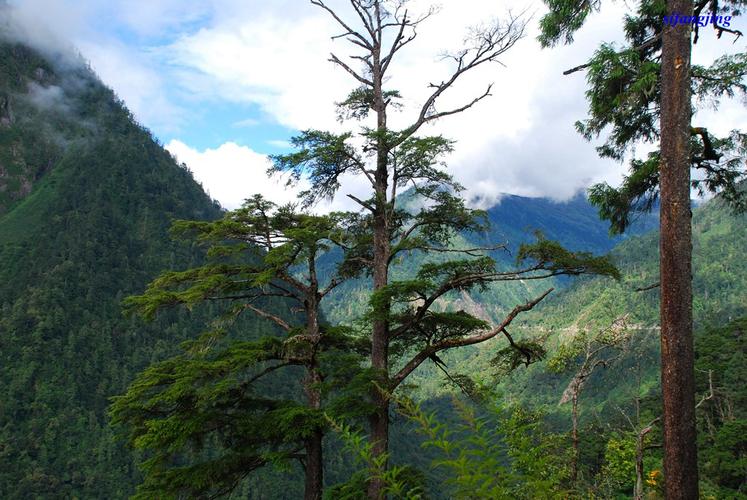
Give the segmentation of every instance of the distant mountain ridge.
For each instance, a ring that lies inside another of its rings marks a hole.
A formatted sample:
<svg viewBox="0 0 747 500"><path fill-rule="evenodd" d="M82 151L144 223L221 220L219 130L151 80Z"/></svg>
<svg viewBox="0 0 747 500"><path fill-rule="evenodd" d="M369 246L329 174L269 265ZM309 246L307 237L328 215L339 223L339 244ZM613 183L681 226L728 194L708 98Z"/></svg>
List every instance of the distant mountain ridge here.
<svg viewBox="0 0 747 500"><path fill-rule="evenodd" d="M596 254L604 254L611 250L616 244L630 236L644 233L656 228L658 224L658 215L654 212L638 219L626 235L610 236L607 222L599 219L597 208L590 204L583 191L567 200L557 201L548 198L526 197L508 194L501 195L499 203L487 209L488 217L491 227L490 238L499 241L503 240L512 243L526 241L527 236L538 230L547 237L558 241L569 249L576 251L589 251Z"/></svg>
<svg viewBox="0 0 747 500"><path fill-rule="evenodd" d="M610 236L607 222L599 219L597 210L588 200L582 192L567 201L555 201L548 198L533 198L507 194L501 196L499 203L486 210L488 228L485 232L458 235L453 242L454 248L466 248L478 246L488 247L505 244L507 249L489 252L503 270L515 266L516 252L521 244L535 240L537 230L546 238L557 241L570 250L590 252L597 255L604 255L627 238L653 230L658 226L658 215L655 211L639 218L625 235ZM449 299L455 307L460 307L481 317L497 320L509 309L551 286L563 288L570 283L570 279L552 279L541 282L535 281L500 283L489 287L487 291L453 296ZM360 315L365 308L369 289L362 280L344 283L327 301L325 312L332 321L345 321ZM392 269L392 276L396 279L410 272L425 257L416 253L395 264ZM404 207L410 202L408 191L402 194ZM332 272L332 262L326 265L326 272Z"/></svg>

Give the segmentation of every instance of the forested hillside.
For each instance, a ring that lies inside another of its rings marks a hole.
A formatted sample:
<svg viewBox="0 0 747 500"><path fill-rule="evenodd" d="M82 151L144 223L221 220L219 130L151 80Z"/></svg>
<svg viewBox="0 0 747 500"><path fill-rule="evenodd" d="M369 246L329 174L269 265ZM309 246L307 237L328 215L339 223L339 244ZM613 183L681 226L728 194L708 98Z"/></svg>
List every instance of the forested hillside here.
<svg viewBox="0 0 747 500"><path fill-rule="evenodd" d="M196 334L205 326L199 315L172 314L149 326L123 315L119 302L128 295L140 291L160 269L194 263L200 253L169 240L168 229L173 218L211 219L220 215L219 207L208 198L186 170L172 159L142 126L138 125L120 101L84 66L50 61L29 47L5 41L0 44L0 100L4 114L0 127L0 402L0 498L124 498L133 490L138 477L130 451L115 441L105 415L110 396L121 393L138 371L175 350L180 340Z"/></svg>
<svg viewBox="0 0 747 500"><path fill-rule="evenodd" d="M611 250L612 258L621 271L622 279L618 281L607 278L580 278L548 297L542 305L523 319L520 332L527 337L541 337L551 349L568 342L580 331L603 328L624 315L629 323L637 332L635 336L648 346L647 364L644 369L648 384L655 385L659 373L656 361L658 345L658 231L651 231L621 242ZM730 322L747 315L747 303L744 299L747 288L747 268L744 257L744 250L747 246L747 219L745 214L734 214L720 199L713 199L694 210L693 232L694 250L694 317L697 327L701 329ZM549 402L558 397L556 384L554 390L544 385L546 368L542 362L525 370L517 370L515 379L505 383L506 391L523 395L527 403ZM459 370L468 373L485 373L497 347L485 347L467 363L460 361ZM606 379L610 385L595 392L600 400L604 400L610 395L606 391L615 387L624 392L626 381L615 374ZM437 372L433 368L425 378L429 378ZM539 377L533 383L531 373Z"/></svg>
<svg viewBox="0 0 747 500"><path fill-rule="evenodd" d="M581 472L587 485L593 484L598 495L633 495L633 458L635 434L660 414L660 356L658 312L658 231L654 231L622 241L612 251L613 260L621 269L622 279L582 278L554 294L511 331L519 342L535 342L543 346L543 354L527 367L520 356L515 363L503 339L471 349L442 357L452 380L434 363L424 365L412 380L418 396L430 401L423 404L453 426L455 410L448 395L461 392L454 381L466 376L479 386L498 392L498 406L517 406L541 413L544 428L552 434L563 435L567 447L572 415L567 393L583 364L585 346L601 347L603 343L591 340L621 320L628 337L617 346L610 344L595 361L605 361L589 375L579 399ZM695 209L693 225L694 257L694 318L696 325L696 375L699 405L700 462L707 475L703 482L716 498L743 498L744 470L744 441L739 435L747 417L743 398L747 375L739 365L744 355L744 318L747 314L747 269L743 255L747 244L747 215L734 213L720 199L714 199ZM646 459L646 470L661 470L661 455L655 448ZM414 463L429 463L413 447L400 451ZM660 439L655 425L651 440Z"/></svg>

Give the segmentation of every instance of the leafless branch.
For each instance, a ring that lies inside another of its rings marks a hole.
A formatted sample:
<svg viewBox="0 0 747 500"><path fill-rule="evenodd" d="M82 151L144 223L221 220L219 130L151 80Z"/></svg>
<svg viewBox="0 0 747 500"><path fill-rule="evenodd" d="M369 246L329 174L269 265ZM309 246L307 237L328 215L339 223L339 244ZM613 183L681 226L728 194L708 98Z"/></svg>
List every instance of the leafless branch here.
<svg viewBox="0 0 747 500"><path fill-rule="evenodd" d="M423 124L442 117L465 111L490 94L490 88L483 94L463 106L444 112L434 112L435 105L440 96L456 82L464 74L488 62L497 62L499 57L515 45L524 35L526 24L521 15L517 16L510 15L508 22L504 24L497 23L487 29L475 30L472 35L473 47L465 49L456 54L447 55L446 58L451 59L456 63L456 67L450 77L441 83L429 85L434 90L422 105L419 115L415 122L402 133L399 142L403 141L417 131ZM399 144L395 142L395 146Z"/></svg>
<svg viewBox="0 0 747 500"><path fill-rule="evenodd" d="M370 87L373 87L373 83L372 81L361 76L347 64L338 58L335 54L331 53L330 56L330 61L340 66L357 80L361 83Z"/></svg>
<svg viewBox="0 0 747 500"><path fill-rule="evenodd" d="M259 373L255 375L240 385L243 387L250 385L254 382L266 375L278 369L288 366L296 365L299 363L287 361L282 363L276 364L268 367Z"/></svg>
<svg viewBox="0 0 747 500"><path fill-rule="evenodd" d="M505 326L502 331L509 342L510 346L514 349L520 352L526 358L525 365L527 367L531 364L531 360L532 352L529 350L515 343L514 339L509 333Z"/></svg>
<svg viewBox="0 0 747 500"><path fill-rule="evenodd" d="M367 209L372 212L376 211L375 210L373 206L369 203L362 200L351 194L347 194L348 197L363 207Z"/></svg>
<svg viewBox="0 0 747 500"><path fill-rule="evenodd" d="M636 292L641 292L657 288L660 286L660 282L656 282L656 283L635 289Z"/></svg>
<svg viewBox="0 0 747 500"><path fill-rule="evenodd" d="M389 260L391 263L395 258L396 256L403 252L419 250L440 253L459 253L475 257L480 257L484 255L482 252L486 252L499 250L503 250L510 254L510 252L505 244L486 247L479 247L464 249L456 249L440 247L436 247L427 245L417 245L409 247L395 247L392 251Z"/></svg>
<svg viewBox="0 0 747 500"><path fill-rule="evenodd" d="M382 75L385 74L393 57L397 52L410 43L417 37L416 27L418 25L437 12L438 8L431 7L426 13L417 18L413 19L408 17L408 12L406 9L401 18L396 11L394 15L395 22L382 24L382 28L394 27L398 29L397 35L396 35L388 53L381 61ZM405 32L408 27L411 30L408 36Z"/></svg>
<svg viewBox="0 0 747 500"><path fill-rule="evenodd" d="M327 286L320 292L320 296L323 297L327 295L344 281L344 279L340 278L333 278Z"/></svg>
<svg viewBox="0 0 747 500"><path fill-rule="evenodd" d="M244 308L252 311L263 318L271 320L285 330L289 331L292 329L290 325L284 321L284 320L277 316L257 307L250 303L244 304Z"/></svg>
<svg viewBox="0 0 747 500"><path fill-rule="evenodd" d="M701 398L701 400L696 404L695 409L699 408L705 401L712 400L715 396L714 388L713 383L713 370L708 370L709 392Z"/></svg>
<svg viewBox="0 0 747 500"><path fill-rule="evenodd" d="M714 29L717 33L717 37L719 40L724 32L735 35L734 44L743 34L741 31L729 28L719 25L717 20L719 16L717 16L718 6L718 0L710 0L711 10L711 22Z"/></svg>
<svg viewBox="0 0 747 500"><path fill-rule="evenodd" d="M359 0L351 0L350 2L359 18L360 18L367 32L371 38L371 40L375 40L376 36L375 29L375 23L373 18L370 14L369 10L364 7Z"/></svg>
<svg viewBox="0 0 747 500"><path fill-rule="evenodd" d="M501 250L506 250L506 244L502 244L488 247L478 247L465 249L449 248L426 246L418 247L414 249L440 253L461 253L478 258L484 254L477 252L483 252ZM409 250L411 249L402 249L402 251Z"/></svg>
<svg viewBox="0 0 747 500"><path fill-rule="evenodd" d="M336 12L325 4L320 0L310 0L311 3L327 11L346 32L342 36L348 36L351 41L355 41L364 48L370 50L373 48L368 39L367 39L362 35L354 30L338 16ZM355 1L351 3L355 5Z"/></svg>
<svg viewBox="0 0 747 500"><path fill-rule="evenodd" d="M302 301L302 298L300 294L291 291L282 286L275 282L268 282L268 286L278 290L282 293L287 297L296 299L297 300Z"/></svg>

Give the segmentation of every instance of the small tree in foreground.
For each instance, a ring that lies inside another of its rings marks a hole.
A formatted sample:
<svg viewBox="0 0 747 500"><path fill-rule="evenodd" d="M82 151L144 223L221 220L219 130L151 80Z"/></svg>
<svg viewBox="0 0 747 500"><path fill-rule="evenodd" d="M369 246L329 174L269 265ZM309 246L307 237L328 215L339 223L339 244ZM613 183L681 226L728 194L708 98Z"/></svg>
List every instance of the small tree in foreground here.
<svg viewBox="0 0 747 500"><path fill-rule="evenodd" d="M476 499L480 498L503 499L568 498L569 493L564 487L569 471L567 464L568 454L561 436L552 434L546 430L541 413L516 406L498 407L477 405L454 398L453 403L459 417L457 424L447 424L438 420L435 414L423 411L418 404L408 399L397 398L397 410L408 418L415 427L416 431L425 438L422 447L436 452L431 465L433 469L447 474L443 485L447 488L449 498L462 499Z"/></svg>
<svg viewBox="0 0 747 500"><path fill-rule="evenodd" d="M572 429L571 433L573 453L571 459L570 476L571 482L575 485L578 478L580 449L579 448L579 400L585 385L593 373L600 367L607 367L623 355L627 343L631 340L629 331L624 317L616 320L611 326L600 331L584 331L577 333L570 342L561 346L553 357L547 364L552 371L561 372L571 369L575 371L559 402L559 405L571 402L572 407L571 411Z"/></svg>
<svg viewBox="0 0 747 500"><path fill-rule="evenodd" d="M327 425L322 404L330 401L329 385L338 387L333 396L345 398L344 383L356 377L360 361L346 330L321 323L320 301L345 279L339 274L322 279L317 272L317 260L334 244L339 243L342 215L312 216L298 213L292 206L279 207L257 196L216 222L177 221L173 231L209 246L210 264L184 271L167 271L151 283L143 295L129 298L127 304L148 318L164 307L183 305L189 307L210 302L227 303L228 310L212 331L184 346L184 353L154 365L138 376L125 395L114 398L111 410L114 423L127 427L131 443L150 457L143 464L145 482L139 489L139 497L212 497L230 493L249 472L269 464L299 460L305 471L305 499L320 500L323 486L322 440ZM238 338L225 338L226 328L246 311L274 324L276 334L264 329L238 332ZM344 405L349 413L356 410L348 397ZM288 311L288 303L296 312Z"/></svg>

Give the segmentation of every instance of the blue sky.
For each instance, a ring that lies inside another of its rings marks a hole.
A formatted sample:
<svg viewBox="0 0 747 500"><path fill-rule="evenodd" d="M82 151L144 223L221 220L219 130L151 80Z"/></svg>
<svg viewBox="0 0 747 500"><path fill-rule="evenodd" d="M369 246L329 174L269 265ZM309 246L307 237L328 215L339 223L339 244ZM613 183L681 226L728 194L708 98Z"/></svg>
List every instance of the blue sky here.
<svg viewBox="0 0 747 500"><path fill-rule="evenodd" d="M169 101L189 115L175 123L154 121L152 131L164 143L180 140L199 150L216 149L226 142L230 142L249 147L260 153L271 154L288 151L287 140L297 133L296 129L281 125L270 115L264 112L257 104L250 102L233 102L222 99L219 94L210 98L197 98L184 90L179 83L178 76L164 81L163 90L168 97ZM209 25L210 17L203 15L155 34L140 33L128 24L117 22L116 16L107 17L113 25L111 31L117 39L127 46L142 54L147 54L157 47L166 47L183 36L195 33ZM169 65L167 61L157 60L158 64L168 71Z"/></svg>
<svg viewBox="0 0 747 500"><path fill-rule="evenodd" d="M139 19L123 14L131 8L139 10L146 2L88 1L67 2L63 0L54 2L43 1L13 0L13 4L32 13L36 11L41 15L51 3L53 11L66 10L73 16L80 16L73 24L79 31L63 34L91 61L93 66L105 66L106 52L87 55L85 50L95 43L99 48L109 46L132 57L132 65L140 65L168 76L162 80L159 91L173 108L180 111L176 120L152 118L145 109L135 110L136 114L144 116L144 122L163 143L180 140L197 149L217 148L227 141L249 147L258 152L269 154L286 151L288 138L297 133L296 129L282 125L252 102L239 102L223 99L220 94L196 96L181 85L178 69L162 50L183 37L189 36L211 25L221 7L207 2L186 2L180 7L178 2L153 2L143 15L163 18L158 22L140 23ZM104 79L117 90L119 80L126 80L128 66L115 68L122 73ZM141 105L146 109L151 103L145 102Z"/></svg>
<svg viewBox="0 0 747 500"><path fill-rule="evenodd" d="M287 142L298 130L309 128L344 130L335 118L334 102L341 100L356 83L328 61L330 51L345 57L355 52L345 41L330 39L340 32L327 14L303 0L13 0L17 18L34 42L54 49L66 44L75 46L99 75L124 100L141 123L148 127L180 161L186 162L202 185L226 207L234 207L257 190L279 201L290 201L296 192L277 179L267 179L268 154L288 151ZM440 0L440 12L423 24L418 37L392 66L390 86L404 94L405 111L392 117L394 125L406 126L428 90L428 83L443 78L451 68L439 55L462 47L468 27L503 17L510 8L532 14L525 37L497 64L477 71L444 96L439 106L452 107L482 93L488 83L494 83L493 96L468 112L437 123L423 132L443 134L456 140L456 151L447 159L455 176L467 189L467 196L486 206L498 202L502 193L567 199L594 182L618 183L626 166L597 157L594 147L575 132L573 123L586 116L584 73L562 76L562 71L586 61L600 42L620 40L620 21L629 7L625 2L611 3L579 33L573 45L542 50L536 41L537 22L544 8L540 1ZM742 102L727 102L718 114L706 109L695 116L717 132L747 127L747 116ZM704 33L695 51L694 62L707 63L723 51L745 50L742 39L735 44ZM365 197L368 187L358 179L344 179L339 198L321 209L347 208L347 193ZM423 10L433 3L427 0L411 0L412 10ZM345 0L329 0L345 16ZM744 29L739 18L733 25Z"/></svg>
<svg viewBox="0 0 747 500"><path fill-rule="evenodd" d="M288 152L288 139L297 133L297 130L279 124L260 110L258 106L248 103L231 103L218 101L210 103L191 102L175 97L174 102L189 109L193 115L188 126L184 126L175 130L167 126L154 128L153 132L166 144L174 140L180 140L200 150L217 148L226 141L249 147L255 151L266 154Z"/></svg>

